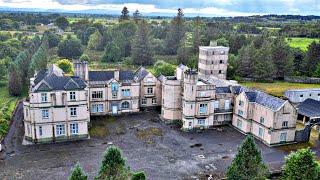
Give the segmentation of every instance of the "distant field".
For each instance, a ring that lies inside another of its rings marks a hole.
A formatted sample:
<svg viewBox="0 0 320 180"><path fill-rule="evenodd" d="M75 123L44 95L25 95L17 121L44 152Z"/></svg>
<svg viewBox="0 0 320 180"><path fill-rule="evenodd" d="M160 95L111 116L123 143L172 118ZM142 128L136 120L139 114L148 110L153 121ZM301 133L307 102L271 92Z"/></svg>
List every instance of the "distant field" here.
<svg viewBox="0 0 320 180"><path fill-rule="evenodd" d="M267 83L251 82L242 82L244 83L240 83L240 84L250 88L253 88L261 90L266 92L269 94L279 97L283 97L285 91L291 89L295 89L314 88L320 88L320 84L306 84L298 83L280 82Z"/></svg>
<svg viewBox="0 0 320 180"><path fill-rule="evenodd" d="M18 98L12 97L10 97L8 93L8 89L6 83L2 82L0 82L0 140L6 134L9 128L9 122L11 118L11 115L15 108L15 106L18 100Z"/></svg>
<svg viewBox="0 0 320 180"><path fill-rule="evenodd" d="M304 51L307 51L308 47L313 41L318 41L319 43L319 39L313 38L288 38L286 39L289 44L289 46L296 48L299 48Z"/></svg>

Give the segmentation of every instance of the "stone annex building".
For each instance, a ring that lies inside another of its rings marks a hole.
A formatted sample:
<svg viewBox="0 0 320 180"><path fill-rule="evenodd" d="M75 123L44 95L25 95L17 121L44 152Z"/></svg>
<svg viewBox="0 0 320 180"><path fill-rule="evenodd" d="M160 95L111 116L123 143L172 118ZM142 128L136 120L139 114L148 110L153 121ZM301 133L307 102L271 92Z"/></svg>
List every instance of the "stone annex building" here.
<svg viewBox="0 0 320 180"><path fill-rule="evenodd" d="M220 46L208 46L199 48L199 71L191 69L181 64L177 68L174 76L155 76L142 67L135 71L117 69L110 71L89 71L87 62L74 61L75 76L66 76L58 66L52 65L47 69L39 71L30 81L29 96L24 103L24 115L25 141L33 143L50 142L89 138L88 131L90 116L113 115L138 112L142 109L156 107L161 107L161 120L168 122L182 120L182 130L205 129L224 124L231 124L242 133L250 133L268 145L277 145L294 142L297 116L295 108L287 101L274 97L262 92L242 87L235 82L226 80L229 48Z"/></svg>

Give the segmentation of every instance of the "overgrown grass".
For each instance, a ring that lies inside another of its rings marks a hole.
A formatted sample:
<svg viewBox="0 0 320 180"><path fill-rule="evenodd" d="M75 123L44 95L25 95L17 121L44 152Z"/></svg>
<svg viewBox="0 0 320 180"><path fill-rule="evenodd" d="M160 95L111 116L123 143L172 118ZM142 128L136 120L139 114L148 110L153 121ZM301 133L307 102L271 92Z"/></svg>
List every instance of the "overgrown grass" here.
<svg viewBox="0 0 320 180"><path fill-rule="evenodd" d="M15 109L16 104L19 99L19 98L10 96L8 91L7 84L6 82L0 82L0 139L2 139L4 135L8 132L9 128L9 125L12 114Z"/></svg>
<svg viewBox="0 0 320 180"><path fill-rule="evenodd" d="M149 144L153 144L154 142L154 138L157 137L163 136L163 133L161 129L154 127L149 127L151 128L142 129L136 132L136 134L135 134L137 138L144 141Z"/></svg>
<svg viewBox="0 0 320 180"><path fill-rule="evenodd" d="M91 118L90 125L92 126L89 128L89 132L90 136L94 137L101 138L105 137L110 133L108 129L108 125L112 124L116 122L114 117L108 116L106 117L95 117Z"/></svg>
<svg viewBox="0 0 320 180"><path fill-rule="evenodd" d="M258 89L264 91L269 94L279 97L283 97L286 90L295 89L315 88L320 88L320 84L310 84L294 83L284 82L278 81L276 81L272 83L268 83L250 82L244 82L240 83L240 84L250 88Z"/></svg>
<svg viewBox="0 0 320 180"><path fill-rule="evenodd" d="M308 46L314 41L320 42L319 41L319 39L313 38L287 38L286 41L288 42L289 46L295 48L299 48L304 51L307 51L308 50Z"/></svg>

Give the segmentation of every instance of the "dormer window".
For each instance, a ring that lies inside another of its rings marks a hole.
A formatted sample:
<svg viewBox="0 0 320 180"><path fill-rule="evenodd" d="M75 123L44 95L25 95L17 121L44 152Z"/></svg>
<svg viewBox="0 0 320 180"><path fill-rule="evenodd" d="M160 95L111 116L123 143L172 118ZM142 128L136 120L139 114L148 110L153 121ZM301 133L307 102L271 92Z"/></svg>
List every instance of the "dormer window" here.
<svg viewBox="0 0 320 180"><path fill-rule="evenodd" d="M41 93L41 102L48 102L47 95L47 93Z"/></svg>
<svg viewBox="0 0 320 180"><path fill-rule="evenodd" d="M119 87L117 83L112 83L111 86L112 91L118 91L118 90Z"/></svg>

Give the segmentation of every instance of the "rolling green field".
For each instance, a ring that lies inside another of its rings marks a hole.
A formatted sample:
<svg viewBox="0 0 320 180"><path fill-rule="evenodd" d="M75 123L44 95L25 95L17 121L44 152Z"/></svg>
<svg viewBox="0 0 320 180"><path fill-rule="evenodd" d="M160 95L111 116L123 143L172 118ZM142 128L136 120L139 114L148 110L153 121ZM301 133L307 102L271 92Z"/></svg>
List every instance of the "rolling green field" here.
<svg viewBox="0 0 320 180"><path fill-rule="evenodd" d="M11 117L12 114L15 108L18 98L14 97L10 97L8 93L8 89L6 83L2 82L0 82L0 140L6 134L9 128L9 124Z"/></svg>
<svg viewBox="0 0 320 180"><path fill-rule="evenodd" d="M244 82L240 83L240 84L250 88L258 89L263 91L269 94L279 97L283 97L285 91L291 89L295 89L314 88L320 88L320 84L310 84L294 83L284 82L276 81L278 82L268 83L250 82Z"/></svg>
<svg viewBox="0 0 320 180"><path fill-rule="evenodd" d="M289 44L290 47L299 48L304 51L307 51L308 47L313 41L318 41L318 43L320 39L312 38L288 38L286 39Z"/></svg>

